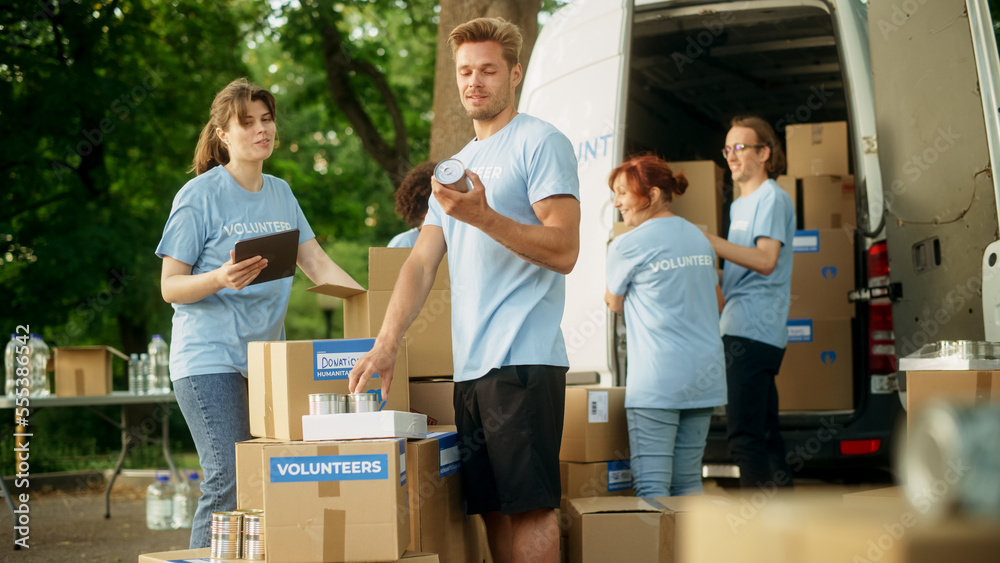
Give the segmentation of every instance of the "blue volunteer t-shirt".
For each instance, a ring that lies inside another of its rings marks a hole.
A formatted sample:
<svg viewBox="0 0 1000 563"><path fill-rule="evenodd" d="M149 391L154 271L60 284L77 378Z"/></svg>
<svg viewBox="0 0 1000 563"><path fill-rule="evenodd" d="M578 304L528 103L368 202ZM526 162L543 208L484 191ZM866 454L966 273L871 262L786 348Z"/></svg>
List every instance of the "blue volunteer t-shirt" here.
<svg viewBox="0 0 1000 563"><path fill-rule="evenodd" d="M445 214L435 197L431 197L424 225L441 226L447 245L451 288L454 377L456 381L473 380L500 366L537 364L568 367L568 359L560 326L565 302L565 276L525 261L478 229ZM455 156L468 169L479 174L484 185L489 206L503 215L522 224L541 225L531 205L553 195L567 194L579 199L577 164L571 143L562 133L548 123L524 114L518 114L500 131L481 141L473 140Z"/></svg>
<svg viewBox="0 0 1000 563"><path fill-rule="evenodd" d="M414 246L419 235L419 228L413 228L398 234L391 239L387 246L390 248L411 248Z"/></svg>
<svg viewBox="0 0 1000 563"><path fill-rule="evenodd" d="M794 206L789 195L773 180L769 179L749 196L739 198L732 203L730 212L731 218L728 241L746 247L756 247L758 237L767 237L778 241L782 244L776 267L768 277L728 261L724 265L722 289L726 302L721 318L722 334L747 338L782 348L787 345L787 320L789 311L795 217Z"/></svg>
<svg viewBox="0 0 1000 563"><path fill-rule="evenodd" d="M648 219L633 230L615 238L609 246L607 262L607 285L612 294L625 296L625 312L628 352L625 407L632 408L686 409L718 406L726 403L726 383L716 290L718 283L715 254L709 241L699 229L679 216Z"/></svg>
<svg viewBox="0 0 1000 563"><path fill-rule="evenodd" d="M300 232L299 244L312 239L314 235L287 183L267 174L263 175L263 187L258 193L251 193L240 187L223 166L217 166L186 183L176 195L156 253L161 258L168 256L191 266L194 275L216 270L230 259L230 252L240 240L297 228ZM292 284L292 277L248 286L240 291L225 288L195 303L173 305L174 310L170 351L171 379L175 381L191 375L239 372L247 377L247 343L253 341L275 341L284 339L283 325Z"/></svg>

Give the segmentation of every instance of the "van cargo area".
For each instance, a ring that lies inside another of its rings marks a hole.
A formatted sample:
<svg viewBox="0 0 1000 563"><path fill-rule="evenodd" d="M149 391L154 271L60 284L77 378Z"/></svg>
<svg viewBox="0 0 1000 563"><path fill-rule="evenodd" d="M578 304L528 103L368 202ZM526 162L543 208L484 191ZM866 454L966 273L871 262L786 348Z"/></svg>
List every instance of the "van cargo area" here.
<svg viewBox="0 0 1000 563"><path fill-rule="evenodd" d="M835 23L829 11L816 6L781 6L779 2L733 2L734 11L725 11L726 3L697 6L686 3L660 3L635 7L628 52L624 155L650 151L672 162L713 161L724 171L720 236L727 235L729 204L734 197L730 172L720 153L732 116L747 113L759 115L772 124L782 140L790 126L827 122L852 122L849 96L855 95L842 64ZM849 467L889 467L892 433L901 410L897 393L875 394L870 392L868 305L860 303L853 315L836 326L851 332L842 345L849 348L851 386L845 391L847 398L835 408L795 411L783 406L781 422L790 462L794 470L836 468L840 476ZM731 462L725 435L724 408L714 417L704 460L706 466ZM853 223L841 227L854 242L853 257L848 247L846 261L853 261L855 280L848 280L851 287L867 287L866 258L870 240L853 232ZM845 293L814 297L842 301L844 309L853 310ZM857 217L867 217L867 203L859 196ZM863 176L864 171L854 171L853 145L847 148L850 171ZM821 385L805 389L804 393L823 394ZM853 451L843 444L861 444L862 451ZM793 404L783 389L782 405ZM788 366L791 354L787 353L784 369L803 369Z"/></svg>

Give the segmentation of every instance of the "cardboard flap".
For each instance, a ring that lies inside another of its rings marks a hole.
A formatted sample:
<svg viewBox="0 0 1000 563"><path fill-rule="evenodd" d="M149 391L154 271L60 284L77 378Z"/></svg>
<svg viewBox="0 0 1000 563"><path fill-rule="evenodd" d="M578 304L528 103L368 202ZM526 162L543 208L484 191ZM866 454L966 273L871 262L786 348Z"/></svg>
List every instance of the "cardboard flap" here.
<svg viewBox="0 0 1000 563"><path fill-rule="evenodd" d="M635 497L590 497L579 499L571 499L568 504L570 513L581 516L587 514L604 513L647 512L657 513L665 511L651 504L644 499Z"/></svg>
<svg viewBox="0 0 1000 563"><path fill-rule="evenodd" d="M308 288L307 291L320 294L346 299L357 295L365 293L366 290L354 282L354 285L343 285L331 283L327 283Z"/></svg>
<svg viewBox="0 0 1000 563"><path fill-rule="evenodd" d="M392 291L399 276L402 267L408 258L412 250L411 248L393 248L371 247L369 251L369 291ZM440 263L435 275L435 279L431 289L450 289L450 281L447 263L447 254Z"/></svg>
<svg viewBox="0 0 1000 563"><path fill-rule="evenodd" d="M129 356L118 350L110 346L107 346L107 350L113 354L127 361L130 359Z"/></svg>

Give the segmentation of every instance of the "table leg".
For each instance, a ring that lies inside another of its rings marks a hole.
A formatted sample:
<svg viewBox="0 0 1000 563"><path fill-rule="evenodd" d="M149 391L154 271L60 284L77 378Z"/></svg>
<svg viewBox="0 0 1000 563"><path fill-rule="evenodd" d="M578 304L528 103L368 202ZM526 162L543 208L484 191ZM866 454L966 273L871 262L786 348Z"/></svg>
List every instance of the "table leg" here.
<svg viewBox="0 0 1000 563"><path fill-rule="evenodd" d="M163 450L163 454L173 475L175 475L179 482L186 482L186 476L181 475L172 458L169 451L169 424L170 404L162 404L161 407L162 446Z"/></svg>
<svg viewBox="0 0 1000 563"><path fill-rule="evenodd" d="M110 494L115 481L121 470L128 448L128 435L126 423L126 408L122 405L121 414L121 438L122 448L113 473L106 486L105 493L105 505L106 509L105 518L110 519Z"/></svg>

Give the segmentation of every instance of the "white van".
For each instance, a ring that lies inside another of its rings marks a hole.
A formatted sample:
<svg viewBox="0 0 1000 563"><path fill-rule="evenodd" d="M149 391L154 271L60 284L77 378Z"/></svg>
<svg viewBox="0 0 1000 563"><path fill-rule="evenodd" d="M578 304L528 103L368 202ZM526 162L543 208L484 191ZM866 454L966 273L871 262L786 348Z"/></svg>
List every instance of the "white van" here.
<svg viewBox="0 0 1000 563"><path fill-rule="evenodd" d="M772 122L781 138L787 124L847 121L859 226L853 231L856 257L853 388L854 408L834 411L782 411L781 420L792 467L886 466L891 452L891 435L901 411L895 359L937 340L1000 340L1000 309L990 305L984 330L982 289L984 250L998 238L997 183L991 172L1000 144L997 48L986 0L758 0L732 1L574 0L545 23L528 64L518 110L549 121L562 130L576 146L581 183L582 215L580 260L567 282L567 304L563 326L573 372L597 372L604 383L624 384L624 330L604 306L605 252L615 214L607 184L608 173L630 153L650 150L672 161L715 160L729 174L720 152L732 115L753 112ZM707 465L728 461L722 416L715 418L705 458ZM848 295L830 295L829 299L849 300Z"/></svg>

